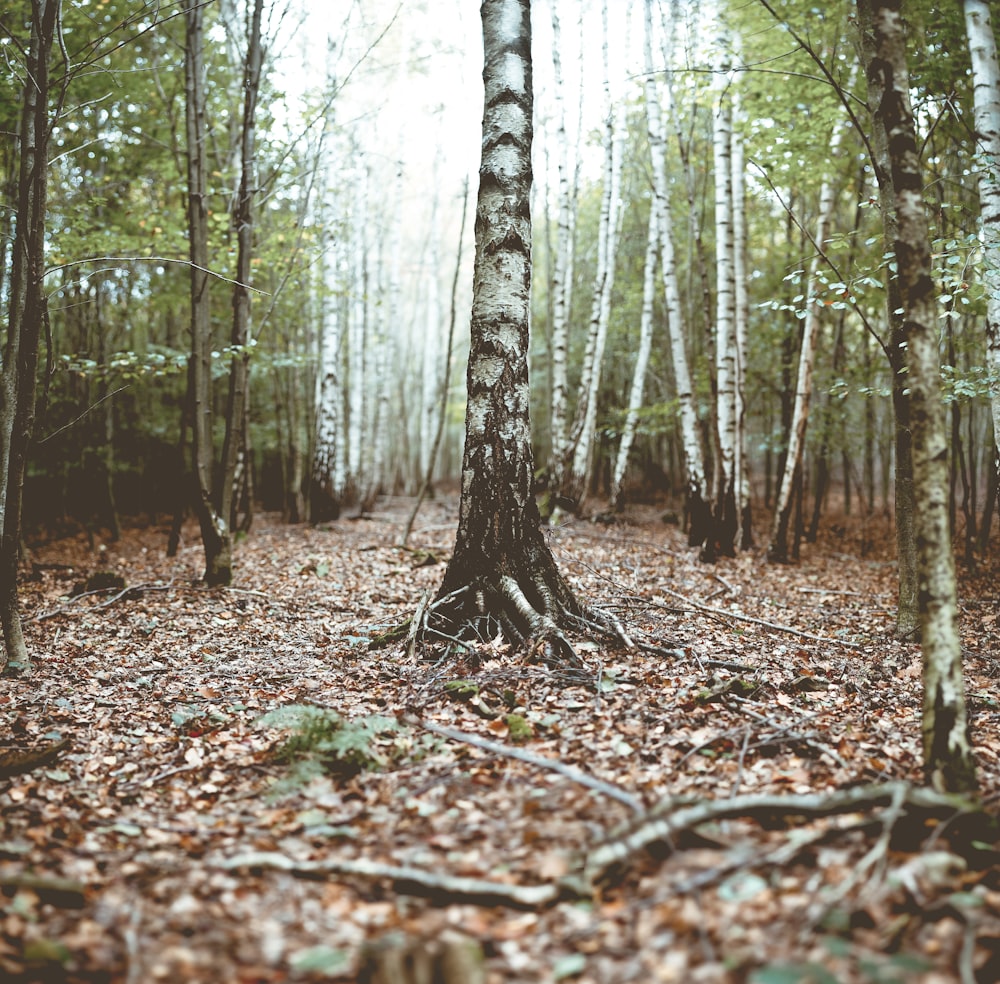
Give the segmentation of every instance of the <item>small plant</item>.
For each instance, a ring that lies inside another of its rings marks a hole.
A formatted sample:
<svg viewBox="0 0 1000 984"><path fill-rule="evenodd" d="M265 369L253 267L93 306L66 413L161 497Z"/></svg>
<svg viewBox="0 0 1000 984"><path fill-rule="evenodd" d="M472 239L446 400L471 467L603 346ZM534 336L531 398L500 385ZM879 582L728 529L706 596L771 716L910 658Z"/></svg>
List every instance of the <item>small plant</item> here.
<svg viewBox="0 0 1000 984"><path fill-rule="evenodd" d="M346 720L330 709L298 704L276 708L258 719L257 726L288 731L288 736L276 750L275 756L279 761L294 765L304 778L320 772L347 779L361 772L385 767L388 755L378 747L380 739L401 729L395 719L380 715L369 715L353 720Z"/></svg>

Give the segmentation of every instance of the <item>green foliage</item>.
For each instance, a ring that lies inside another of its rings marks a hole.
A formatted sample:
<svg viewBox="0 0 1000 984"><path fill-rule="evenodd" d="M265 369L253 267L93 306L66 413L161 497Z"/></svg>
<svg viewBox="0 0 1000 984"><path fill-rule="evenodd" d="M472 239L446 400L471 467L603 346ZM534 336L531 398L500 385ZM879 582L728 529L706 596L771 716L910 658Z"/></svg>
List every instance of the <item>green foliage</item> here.
<svg viewBox="0 0 1000 984"><path fill-rule="evenodd" d="M332 710L309 705L292 704L276 708L257 719L256 726L284 731L289 733L274 754L278 761L294 766L300 775L321 772L341 778L348 778L362 772L384 767L390 759L390 746L385 743L386 737L402 730L396 719L378 715L369 715L353 720L346 720Z"/></svg>

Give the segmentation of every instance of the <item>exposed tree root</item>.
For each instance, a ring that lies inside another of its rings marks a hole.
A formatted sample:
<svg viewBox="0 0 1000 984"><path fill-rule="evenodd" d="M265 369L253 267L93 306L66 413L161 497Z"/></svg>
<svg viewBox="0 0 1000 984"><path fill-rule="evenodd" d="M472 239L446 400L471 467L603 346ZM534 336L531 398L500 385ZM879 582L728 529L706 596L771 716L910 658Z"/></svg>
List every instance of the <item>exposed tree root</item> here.
<svg viewBox="0 0 1000 984"><path fill-rule="evenodd" d="M530 579L524 585L508 573L493 577L478 576L465 585L442 595L422 611L420 632L427 637L449 640L453 642L486 641L501 634L511 645L527 647L540 662L582 669L586 666L565 633L568 628L586 634L607 634L628 648L636 648L634 643L619 620L606 610L581 608L561 580L553 586L542 577Z"/></svg>

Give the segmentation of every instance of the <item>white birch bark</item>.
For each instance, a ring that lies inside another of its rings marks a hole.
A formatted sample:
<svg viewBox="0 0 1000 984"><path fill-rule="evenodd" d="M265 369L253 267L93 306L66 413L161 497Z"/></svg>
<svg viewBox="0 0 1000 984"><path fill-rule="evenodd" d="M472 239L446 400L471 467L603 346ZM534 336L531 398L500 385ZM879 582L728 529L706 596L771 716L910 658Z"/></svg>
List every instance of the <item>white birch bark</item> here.
<svg viewBox="0 0 1000 984"><path fill-rule="evenodd" d="M704 542L710 517L705 463L687 351L687 332L683 316L673 241L674 221L670 201L666 167L666 137L652 52L652 0L646 0L645 102L648 138L651 150L654 205L657 211L664 303L675 385L679 407L681 436L684 460L689 544L696 547ZM672 2L662 38L663 63L669 68L673 61L673 37L679 26L679 8ZM689 204L694 204L693 182L690 168L684 167ZM668 113L673 114L672 88L668 71L665 93ZM697 210L692 207L689 211L693 221Z"/></svg>
<svg viewBox="0 0 1000 984"><path fill-rule="evenodd" d="M822 261L817 253L811 262L806 291L805 312L793 410L784 470L776 501L768 555L774 561L783 562L788 559L788 529L796 474L801 468L811 400L815 349L821 323L822 303L818 296L818 277ZM818 249L822 249L830 234L836 201L836 195L832 175L828 174L821 184L815 242ZM840 126L835 129L830 142L830 155L835 159L838 155L845 127Z"/></svg>
<svg viewBox="0 0 1000 984"><path fill-rule="evenodd" d="M342 286L342 248L335 245L332 260L324 272L327 293L334 301L323 304L318 341L315 406L316 412L313 458L311 471L310 518L313 523L335 518L338 514L345 484L342 432L343 419L341 365L341 352L343 328L343 305L337 300Z"/></svg>
<svg viewBox="0 0 1000 984"><path fill-rule="evenodd" d="M974 165L978 173L984 259L983 281L987 303L986 334L991 406L995 446L1000 450L1000 65L994 31L990 18L990 4L985 0L964 0L964 11L972 68L975 138Z"/></svg>
<svg viewBox="0 0 1000 984"><path fill-rule="evenodd" d="M656 266L658 254L658 229L656 209L651 201L644 266L643 283L643 298L640 319L639 346L637 352L626 415L612 477L610 493L610 505L612 509L617 507L642 404L645 379L652 347L653 331L653 314Z"/></svg>
<svg viewBox="0 0 1000 984"><path fill-rule="evenodd" d="M554 99L556 122L556 144L558 185L557 196L557 231L552 279L551 370L550 427L551 433L551 460L557 469L564 459L567 439L567 346L574 218L572 204L568 140L561 53L562 36L558 10L558 0L553 0L551 13L553 40Z"/></svg>
<svg viewBox="0 0 1000 984"><path fill-rule="evenodd" d="M732 110L728 90L728 54L724 54L723 59L716 71L716 94L713 121L713 159L715 182L715 232L716 298L715 321L716 422L719 453L715 478L713 499L715 528L712 535L714 542L707 545L706 556L713 557L718 551L729 555L736 550L737 521L735 500L737 349L735 310L735 292L732 161ZM720 49L725 52L729 41L720 29Z"/></svg>
<svg viewBox="0 0 1000 984"><path fill-rule="evenodd" d="M355 209L352 218L351 298L348 325L347 433L346 461L348 497L355 498L360 490L364 425L367 408L365 373L367 307L366 303L367 257L367 203L368 181L367 168L361 165L357 177Z"/></svg>
<svg viewBox="0 0 1000 984"><path fill-rule="evenodd" d="M603 55L605 76L606 116L603 136L604 162L604 187L599 227L598 258L591 318L580 386L580 397L574 431L574 450L568 485L569 496L579 506L585 499L592 471L593 449L596 426L597 400L610 314L610 305L615 269L614 263L621 212L621 161L624 135L619 130L617 102L612 91L608 31L608 2L602 4L602 19L604 27Z"/></svg>
<svg viewBox="0 0 1000 984"><path fill-rule="evenodd" d="M745 400L745 374L749 320L749 296L746 263L747 229L745 203L745 159L742 136L739 126L742 118L737 93L733 100L733 124L731 150L733 218L733 256L735 363L734 394L734 476L737 530L735 540L738 545L748 545L750 538L750 489L749 460L746 453Z"/></svg>
<svg viewBox="0 0 1000 984"><path fill-rule="evenodd" d="M438 200L436 193L432 201L429 227L430 231L426 254L427 266L425 275L426 289L426 303L423 340L421 408L420 419L420 449L418 462L420 475L426 474L438 421L441 368L441 342L443 320L442 316L438 275L440 267L440 251L437 227Z"/></svg>

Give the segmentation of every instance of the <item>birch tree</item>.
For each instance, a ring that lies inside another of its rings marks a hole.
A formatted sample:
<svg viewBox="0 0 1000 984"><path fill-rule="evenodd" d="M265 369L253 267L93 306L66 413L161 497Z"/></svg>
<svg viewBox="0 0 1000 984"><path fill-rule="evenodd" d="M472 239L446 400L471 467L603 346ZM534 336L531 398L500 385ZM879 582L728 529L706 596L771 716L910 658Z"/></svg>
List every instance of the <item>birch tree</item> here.
<svg viewBox="0 0 1000 984"><path fill-rule="evenodd" d="M864 62L871 106L887 136L896 219L895 257L897 262L906 346L912 444L920 623L923 658L923 760L926 779L940 791L967 792L976 789L976 776L965 705L954 563L948 515L947 437L941 391L936 299L918 145L910 101L901 0L858 0L860 25L870 35L865 39Z"/></svg>
<svg viewBox="0 0 1000 984"><path fill-rule="evenodd" d="M40 338L48 322L47 298L43 286L46 221L49 136L60 111L50 105L50 58L59 23L60 7L58 0L31 0L30 27L19 128L19 151L17 189L17 215L7 291L8 325L0 369L0 621L3 633L3 671L7 676L23 676L31 672L31 661L22 631L17 584L23 493L28 449L35 418L36 371Z"/></svg>
<svg viewBox="0 0 1000 984"><path fill-rule="evenodd" d="M557 178L557 229L552 278L552 322L550 332L551 368L550 424L551 436L550 469L556 468L558 474L557 488L562 482L562 463L566 457L568 388L567 377L567 354L568 326L572 279L574 214L561 53L562 37L557 0L553 0L551 11L553 43L552 50L556 128Z"/></svg>
<svg viewBox="0 0 1000 984"><path fill-rule="evenodd" d="M431 627L444 624L446 632L494 637L499 629L514 643L532 637L554 653L573 654L561 628L584 611L558 569L542 533L540 516L533 492L533 462L529 414L528 348L531 275L531 212L532 78L529 0L484 0L481 9L484 44L484 105L482 154L475 226L476 237L466 419L459 522L455 547L433 608Z"/></svg>
<svg viewBox="0 0 1000 984"><path fill-rule="evenodd" d="M1000 470L1000 64L988 0L964 0L964 11L972 68L975 138L974 159L978 173L984 269L983 278L987 306L986 317L987 366L989 374L996 468Z"/></svg>
<svg viewBox="0 0 1000 984"><path fill-rule="evenodd" d="M220 515L214 502L212 477L213 465L211 380L212 346L208 233L208 145L206 115L206 78L204 58L204 5L198 0L185 0L185 118L190 296L190 317L189 398L192 408L192 450L196 488L195 503L205 555L205 581L210 584L226 584L231 578L231 539L227 519Z"/></svg>
<svg viewBox="0 0 1000 984"><path fill-rule="evenodd" d="M581 374L579 394L572 435L572 458L567 479L563 486L563 494L579 508L586 496L592 473L593 450L596 428L598 394L611 310L611 301L615 272L615 259L621 210L621 163L624 135L619 126L617 101L611 83L611 63L609 47L608 4L606 0L602 5L602 21L604 29L603 56L606 113L602 141L604 156L603 186L597 245L597 261L590 321Z"/></svg>
<svg viewBox="0 0 1000 984"><path fill-rule="evenodd" d="M340 515L345 483L343 424L342 355L341 351L344 319L341 287L345 262L343 240L331 246L329 259L323 261L324 290L320 316L317 346L316 405L312 460L310 472L309 519L314 524L337 519ZM321 222L321 248L327 245L326 223Z"/></svg>
<svg viewBox="0 0 1000 984"><path fill-rule="evenodd" d="M715 101L713 116L713 165L715 181L715 257L716 279L715 334L716 417L716 436L718 451L714 480L712 530L705 543L703 554L708 561L720 554L735 554L739 530L737 459L738 420L737 416L739 369L737 344L733 175L732 156L733 124L729 85L728 36L719 22L719 46L723 56L716 70Z"/></svg>
<svg viewBox="0 0 1000 984"><path fill-rule="evenodd" d="M802 461L812 393L815 350L821 324L822 302L818 299L819 279L823 257L819 254L830 235L836 203L836 194L833 176L827 173L822 182L819 197L819 209L814 244L817 251L811 263L805 295L805 309L792 420L786 453L784 471L781 477L774 513L768 555L772 561L785 562L789 559L788 542L789 525L793 504L793 494L801 477ZM831 139L830 149L831 157L837 158L845 128L837 127Z"/></svg>

